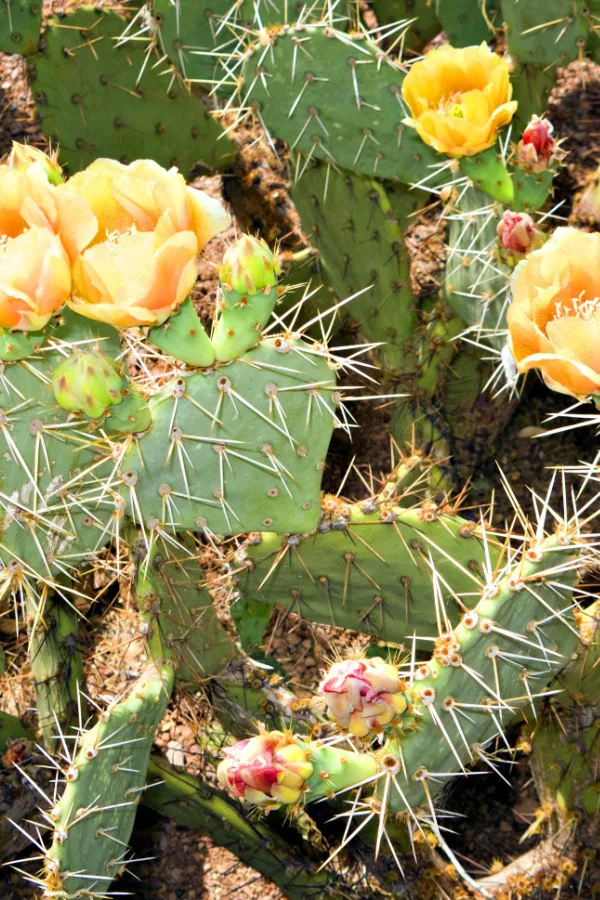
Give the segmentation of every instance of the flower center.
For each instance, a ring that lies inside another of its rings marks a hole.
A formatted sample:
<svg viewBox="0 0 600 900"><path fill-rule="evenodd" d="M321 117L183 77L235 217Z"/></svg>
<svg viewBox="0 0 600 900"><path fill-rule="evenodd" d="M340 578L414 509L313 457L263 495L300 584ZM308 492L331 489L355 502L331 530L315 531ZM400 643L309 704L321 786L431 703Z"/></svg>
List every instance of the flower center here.
<svg viewBox="0 0 600 900"><path fill-rule="evenodd" d="M587 298L585 289L576 297L574 297L566 303L558 300L555 304L555 313L553 318L557 319L569 317L575 317L590 321L595 315L600 305L600 297Z"/></svg>

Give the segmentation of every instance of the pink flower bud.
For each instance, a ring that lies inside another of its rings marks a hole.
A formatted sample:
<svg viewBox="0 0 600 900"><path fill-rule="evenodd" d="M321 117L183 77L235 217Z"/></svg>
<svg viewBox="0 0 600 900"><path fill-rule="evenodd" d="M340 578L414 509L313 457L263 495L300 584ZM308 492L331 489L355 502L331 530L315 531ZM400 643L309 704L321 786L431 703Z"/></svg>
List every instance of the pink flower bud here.
<svg viewBox="0 0 600 900"><path fill-rule="evenodd" d="M541 232L537 229L531 216L526 213L516 213L506 209L497 229L504 249L509 251L513 254L519 254L523 255L533 249L538 249L542 242Z"/></svg>
<svg viewBox="0 0 600 900"><path fill-rule="evenodd" d="M218 765L217 774L220 785L231 790L237 797L249 803L272 808L282 804L296 803L302 795L305 782L314 772L305 752L292 737L278 731L262 733L252 738L240 741L224 750L225 759Z"/></svg>
<svg viewBox="0 0 600 900"><path fill-rule="evenodd" d="M554 129L552 123L546 119L541 119L537 115L533 115L523 134L522 139L517 148L518 161L522 168L538 173L546 170L552 162L560 158L560 154L556 140L552 137Z"/></svg>
<svg viewBox="0 0 600 900"><path fill-rule="evenodd" d="M379 732L395 718L407 709L407 700L403 693L406 686L399 676L397 667L378 657L368 659L343 661L333 664L317 691L327 704L329 717L342 729L349 731L357 737L365 737L371 732Z"/></svg>

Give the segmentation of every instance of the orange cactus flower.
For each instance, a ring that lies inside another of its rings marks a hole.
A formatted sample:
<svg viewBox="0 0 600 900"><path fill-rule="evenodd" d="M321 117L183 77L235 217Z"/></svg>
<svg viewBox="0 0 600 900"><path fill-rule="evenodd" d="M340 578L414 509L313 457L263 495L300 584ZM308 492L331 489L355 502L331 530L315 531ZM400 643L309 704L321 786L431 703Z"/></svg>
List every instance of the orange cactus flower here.
<svg viewBox="0 0 600 900"><path fill-rule="evenodd" d="M14 237L6 238L0 242L0 327L24 331L37 331L44 327L69 298L71 287L71 269L70 262L60 239L47 228L34 226Z"/></svg>
<svg viewBox="0 0 600 900"><path fill-rule="evenodd" d="M512 302L508 312L509 345L520 372L538 368L550 389L582 399L600 390L600 234L582 232L570 227L558 228L542 248L531 253L517 266L512 277Z"/></svg>
<svg viewBox="0 0 600 900"><path fill-rule="evenodd" d="M196 236L199 251L210 239L229 225L230 217L220 202L201 191L187 186L184 177L174 168L167 171L152 160L138 160L128 165L109 159L97 159L84 171L74 175L64 186L65 191L74 193L85 200L98 218L99 226L96 241L101 241L115 233L122 233L134 227L141 232L155 231L160 242L179 232L190 231Z"/></svg>
<svg viewBox="0 0 600 900"><path fill-rule="evenodd" d="M430 51L423 59L412 66L402 84L402 95L411 112L411 118L405 120L408 125L415 128L424 142L440 152L457 158L476 154L492 146L495 142L498 129L511 121L518 105L516 101L511 101L512 87L510 83L508 63L484 44L461 49L445 46Z"/></svg>
<svg viewBox="0 0 600 900"><path fill-rule="evenodd" d="M198 240L190 230L177 233L160 242L155 233L132 231L114 235L109 240L90 246L76 261L73 268L74 291L69 305L74 311L86 317L111 324L117 327L151 326L163 323L190 293L197 276L196 257Z"/></svg>
<svg viewBox="0 0 600 900"><path fill-rule="evenodd" d="M31 227L44 227L60 237L70 259L74 260L81 251L95 236L97 229L97 220L90 208L81 198L63 191L62 187L50 184L43 165L36 161L27 166L23 165L16 168L9 165L0 165L0 237L15 238Z"/></svg>

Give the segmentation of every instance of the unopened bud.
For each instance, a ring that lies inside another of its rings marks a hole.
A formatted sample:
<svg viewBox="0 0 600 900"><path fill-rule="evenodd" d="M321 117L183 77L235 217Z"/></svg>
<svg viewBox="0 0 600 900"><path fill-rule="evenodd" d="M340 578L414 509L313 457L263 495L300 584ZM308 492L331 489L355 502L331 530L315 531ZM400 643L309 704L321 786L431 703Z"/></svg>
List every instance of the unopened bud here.
<svg viewBox="0 0 600 900"><path fill-rule="evenodd" d="M552 163L561 159L563 154L553 136L554 127L549 120L533 115L523 134L522 138L517 147L517 155L519 164L524 170L539 173L545 171Z"/></svg>
<svg viewBox="0 0 600 900"><path fill-rule="evenodd" d="M110 406L121 404L123 397L122 389L123 383L115 362L100 350L84 350L75 352L57 366L52 375L52 386L57 402L66 410L83 413L94 419L103 415Z"/></svg>
<svg viewBox="0 0 600 900"><path fill-rule="evenodd" d="M497 231L509 262L517 262L527 253L540 247L544 241L544 236L537 228L531 216L526 213L517 213L506 209L498 226Z"/></svg>
<svg viewBox="0 0 600 900"><path fill-rule="evenodd" d="M220 272L220 280L224 290L231 290L243 295L253 295L264 291L275 285L280 271L280 267L268 245L262 239L258 239L248 235L242 235L224 254L223 261Z"/></svg>
<svg viewBox="0 0 600 900"><path fill-rule="evenodd" d="M388 663L378 657L368 659L350 660L334 663L318 688L318 693L326 702L329 716L340 728L349 732L358 737L365 737L372 732L378 733L395 718L407 709L407 700L403 693L404 684L399 675L397 666Z"/></svg>
<svg viewBox="0 0 600 900"><path fill-rule="evenodd" d="M271 809L282 804L293 804L301 798L306 780L313 774L313 768L301 746L290 736L278 731L262 733L252 738L240 741L224 750L225 759L218 766L217 775L220 785L231 790L237 797L248 803Z"/></svg>
<svg viewBox="0 0 600 900"><path fill-rule="evenodd" d="M48 155L39 149L30 145L21 144L17 142L13 142L11 151L7 161L10 168L20 171L26 171L33 165L37 165L42 168L49 182L54 185L60 184L63 179L62 174L62 170L55 155Z"/></svg>

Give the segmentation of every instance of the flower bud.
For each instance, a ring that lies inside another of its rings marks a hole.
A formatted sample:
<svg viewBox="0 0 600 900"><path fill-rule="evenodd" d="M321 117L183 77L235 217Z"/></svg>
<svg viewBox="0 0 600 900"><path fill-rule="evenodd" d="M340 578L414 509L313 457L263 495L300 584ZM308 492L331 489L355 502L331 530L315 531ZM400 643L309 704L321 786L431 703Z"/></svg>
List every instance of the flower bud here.
<svg viewBox="0 0 600 900"><path fill-rule="evenodd" d="M60 406L66 410L84 413L95 420L103 415L110 406L120 404L123 398L122 389L123 383L114 361L101 350L87 350L77 351L58 365L52 374L52 385L55 397Z"/></svg>
<svg viewBox="0 0 600 900"><path fill-rule="evenodd" d="M350 660L334 663L319 686L318 692L327 704L329 717L342 729L350 732L357 737L365 737L372 732L381 732L383 726L390 724L396 716L401 714L407 709L407 701L404 695L405 684L399 676L397 666L385 662L382 658L375 657L370 659Z"/></svg>
<svg viewBox="0 0 600 900"><path fill-rule="evenodd" d="M8 159L8 166L13 169L25 172L33 165L38 165L43 171L49 183L56 185L61 184L63 179L61 167L58 162L56 155L48 155L39 149L30 145L20 144L14 140Z"/></svg>
<svg viewBox="0 0 600 900"><path fill-rule="evenodd" d="M544 236L537 228L531 216L526 213L516 213L506 209L498 226L497 231L510 262L518 262L525 254L540 247L544 240Z"/></svg>
<svg viewBox="0 0 600 900"><path fill-rule="evenodd" d="M220 272L220 280L225 290L231 290L243 295L247 294L252 295L262 292L268 293L271 287L275 286L280 267L268 245L262 239L258 239L248 235L242 235L224 254L223 261Z"/></svg>
<svg viewBox="0 0 600 900"><path fill-rule="evenodd" d="M554 130L552 123L546 119L541 119L537 115L533 115L523 134L522 138L517 147L517 156L520 167L528 171L539 173L545 171L554 161L560 159L562 155L555 140L552 135Z"/></svg>
<svg viewBox="0 0 600 900"><path fill-rule="evenodd" d="M289 736L278 731L263 732L252 738L240 741L224 750L225 759L218 766L217 775L220 786L231 790L238 798L246 802L268 808L274 808L281 804L292 804L298 801L302 795L305 782L314 772L304 750Z"/></svg>

